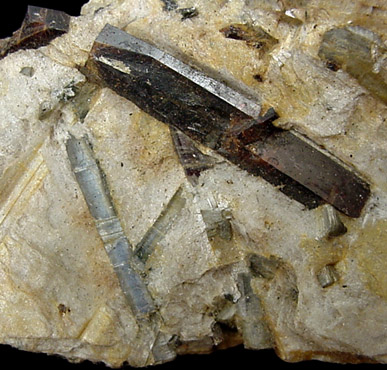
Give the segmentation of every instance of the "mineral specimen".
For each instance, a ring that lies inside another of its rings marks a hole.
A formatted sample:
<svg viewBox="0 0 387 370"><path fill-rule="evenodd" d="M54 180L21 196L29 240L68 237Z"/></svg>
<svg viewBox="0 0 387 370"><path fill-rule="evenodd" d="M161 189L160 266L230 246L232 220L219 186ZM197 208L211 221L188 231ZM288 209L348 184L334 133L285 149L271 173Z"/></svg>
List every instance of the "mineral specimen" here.
<svg viewBox="0 0 387 370"><path fill-rule="evenodd" d="M193 186L198 185L198 179L201 172L212 167L216 161L213 157L203 154L196 146L194 142L186 135L179 130L173 127L170 128L175 149L179 157L180 162L184 170L187 177Z"/></svg>
<svg viewBox="0 0 387 370"><path fill-rule="evenodd" d="M385 23L387 12L383 1L320 1L90 0L77 18L59 12L31 7L21 29L1 43L0 90L0 342L29 351L56 354L77 362L86 359L116 368L126 363L139 367L171 361L178 355L208 352L241 344L250 349L273 348L284 361L321 360L333 362L387 362L387 188L386 184L387 136L385 94Z"/></svg>

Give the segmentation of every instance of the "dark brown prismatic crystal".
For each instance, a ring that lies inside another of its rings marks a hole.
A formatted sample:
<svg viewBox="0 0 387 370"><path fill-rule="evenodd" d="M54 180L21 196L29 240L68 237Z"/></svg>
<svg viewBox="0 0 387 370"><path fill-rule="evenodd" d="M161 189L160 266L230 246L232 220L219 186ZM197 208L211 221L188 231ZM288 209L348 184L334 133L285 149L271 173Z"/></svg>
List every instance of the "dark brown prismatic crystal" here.
<svg viewBox="0 0 387 370"><path fill-rule="evenodd" d="M170 130L173 142L181 164L183 168L187 178L193 186L198 185L198 179L202 171L204 171L212 167L216 163L215 159L209 156L204 154L198 149L193 141L186 135L179 130L171 126Z"/></svg>
<svg viewBox="0 0 387 370"><path fill-rule="evenodd" d="M111 88L119 94L134 102L143 110L161 121L171 125L180 130L193 139L211 148L219 148L223 133L229 128L230 116L234 113L243 114L188 79L149 56L126 50L120 50L113 47L96 42L92 50L93 58L93 66L89 65L107 87ZM126 66L128 72L116 68L115 63Z"/></svg>
<svg viewBox="0 0 387 370"><path fill-rule="evenodd" d="M352 217L358 217L363 206L369 195L369 186L352 172L302 139L285 131L279 130L275 130L272 134L254 143L250 147L260 158L285 174L293 178L297 178L301 184L310 189L315 193L344 213Z"/></svg>
<svg viewBox="0 0 387 370"><path fill-rule="evenodd" d="M49 44L52 40L68 31L70 22L70 16L61 11L32 6L28 6L27 13L23 21L21 28L15 32L9 39L4 41L0 51L0 59L4 57L8 54L23 49L35 49Z"/></svg>
<svg viewBox="0 0 387 370"><path fill-rule="evenodd" d="M150 115L182 132L190 138L216 151L233 163L252 174L260 176L274 185L282 192L311 209L327 201L350 217L358 217L369 195L369 186L351 171L291 132L277 128L270 123L278 117L272 108L263 117L259 116L259 107L254 101L197 71L155 47L114 27L107 25L98 37L93 46L86 70L89 75L122 96L132 101Z"/></svg>

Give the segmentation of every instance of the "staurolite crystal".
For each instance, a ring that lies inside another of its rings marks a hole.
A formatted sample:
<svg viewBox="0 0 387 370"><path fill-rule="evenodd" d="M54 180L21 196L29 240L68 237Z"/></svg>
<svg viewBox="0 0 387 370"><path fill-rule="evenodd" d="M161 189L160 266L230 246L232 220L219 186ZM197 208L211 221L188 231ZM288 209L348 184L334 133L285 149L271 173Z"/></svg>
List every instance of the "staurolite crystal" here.
<svg viewBox="0 0 387 370"><path fill-rule="evenodd" d="M0 45L0 58L4 57L8 54L21 49L35 49L48 44L55 38L67 32L69 28L70 16L63 12L34 6L29 6L24 20L20 29L13 34L9 39L3 41Z"/></svg>
<svg viewBox="0 0 387 370"><path fill-rule="evenodd" d="M273 348L286 362L314 359L336 362L387 362L387 189L386 184L387 136L385 96L385 8L382 1L312 1L308 2L171 0L91 0L76 18L52 10L30 7L21 29L1 43L0 84L0 341L21 349L58 354L73 361L90 360L118 367L125 363L139 367L167 362L184 353L203 353L240 344L251 349Z"/></svg>
<svg viewBox="0 0 387 370"><path fill-rule="evenodd" d="M215 81L183 64L171 56L144 42L107 24L98 37L91 52L90 73L105 86L109 87L121 95L131 100L149 114L183 132L191 138L223 155L232 162L252 173L260 175L276 185L282 186L282 191L306 205L310 206L311 190L316 196L314 207L319 204L318 196L330 203L349 216L358 217L369 196L369 186L352 172L289 131L273 127L271 122L279 117L272 108L265 117L248 116L251 103L235 92L227 91L223 84ZM252 143L252 151L244 145Z"/></svg>

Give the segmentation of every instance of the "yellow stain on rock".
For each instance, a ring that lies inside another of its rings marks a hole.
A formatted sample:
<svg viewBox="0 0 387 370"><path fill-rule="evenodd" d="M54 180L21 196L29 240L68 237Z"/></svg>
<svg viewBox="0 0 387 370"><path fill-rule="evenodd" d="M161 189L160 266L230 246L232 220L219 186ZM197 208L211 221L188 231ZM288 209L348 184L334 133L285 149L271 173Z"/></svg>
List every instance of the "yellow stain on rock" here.
<svg viewBox="0 0 387 370"><path fill-rule="evenodd" d="M301 241L300 246L305 252L308 256L309 263L314 272L318 271L322 268L327 265L333 265L341 261L345 258L348 248L348 246L344 239L345 238L337 238L333 241L325 240L327 239L318 240L306 238Z"/></svg>
<svg viewBox="0 0 387 370"><path fill-rule="evenodd" d="M350 246L357 258L358 264L362 274L362 278L370 290L377 295L387 300L387 250L386 246L387 238L387 220L380 220L362 230L355 244Z"/></svg>

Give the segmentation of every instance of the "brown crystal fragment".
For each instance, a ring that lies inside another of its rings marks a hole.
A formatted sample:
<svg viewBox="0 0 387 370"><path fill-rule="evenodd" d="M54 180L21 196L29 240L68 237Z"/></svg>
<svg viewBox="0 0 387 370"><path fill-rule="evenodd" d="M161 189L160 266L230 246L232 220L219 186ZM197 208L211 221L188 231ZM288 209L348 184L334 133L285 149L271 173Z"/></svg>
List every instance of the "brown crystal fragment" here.
<svg viewBox="0 0 387 370"><path fill-rule="evenodd" d="M5 57L8 54L23 49L35 49L49 44L52 40L68 31L70 20L70 16L61 11L32 6L28 6L27 12L20 29L15 32L12 36L4 42L0 51L0 59Z"/></svg>
<svg viewBox="0 0 387 370"><path fill-rule="evenodd" d="M175 149L178 155L181 164L183 168L187 178L193 186L198 185L198 179L202 171L204 171L212 167L216 163L215 159L209 156L202 153L196 146L193 140L179 130L171 126L170 129L171 134Z"/></svg>
<svg viewBox="0 0 387 370"><path fill-rule="evenodd" d="M265 51L269 49L279 41L273 37L266 32L260 27L254 27L250 25L246 24L232 24L228 26L221 29L220 32L222 32L226 38L245 41L248 46Z"/></svg>
<svg viewBox="0 0 387 370"><path fill-rule="evenodd" d="M152 46L111 26L106 26L97 39L93 46L87 68L93 78L133 102L146 112L159 120L176 128L192 139L216 151L233 163L252 174L260 176L274 185L285 194L310 208L316 207L326 201L351 217L358 217L370 193L368 185L352 172L292 133L275 127L270 123L278 117L273 108L263 117L252 117L244 113L246 101L238 95L236 99L227 95L237 94L226 90L225 94L216 93L224 87L219 83L202 75L200 79L196 78L198 72ZM213 84L219 84L219 88L214 88Z"/></svg>

